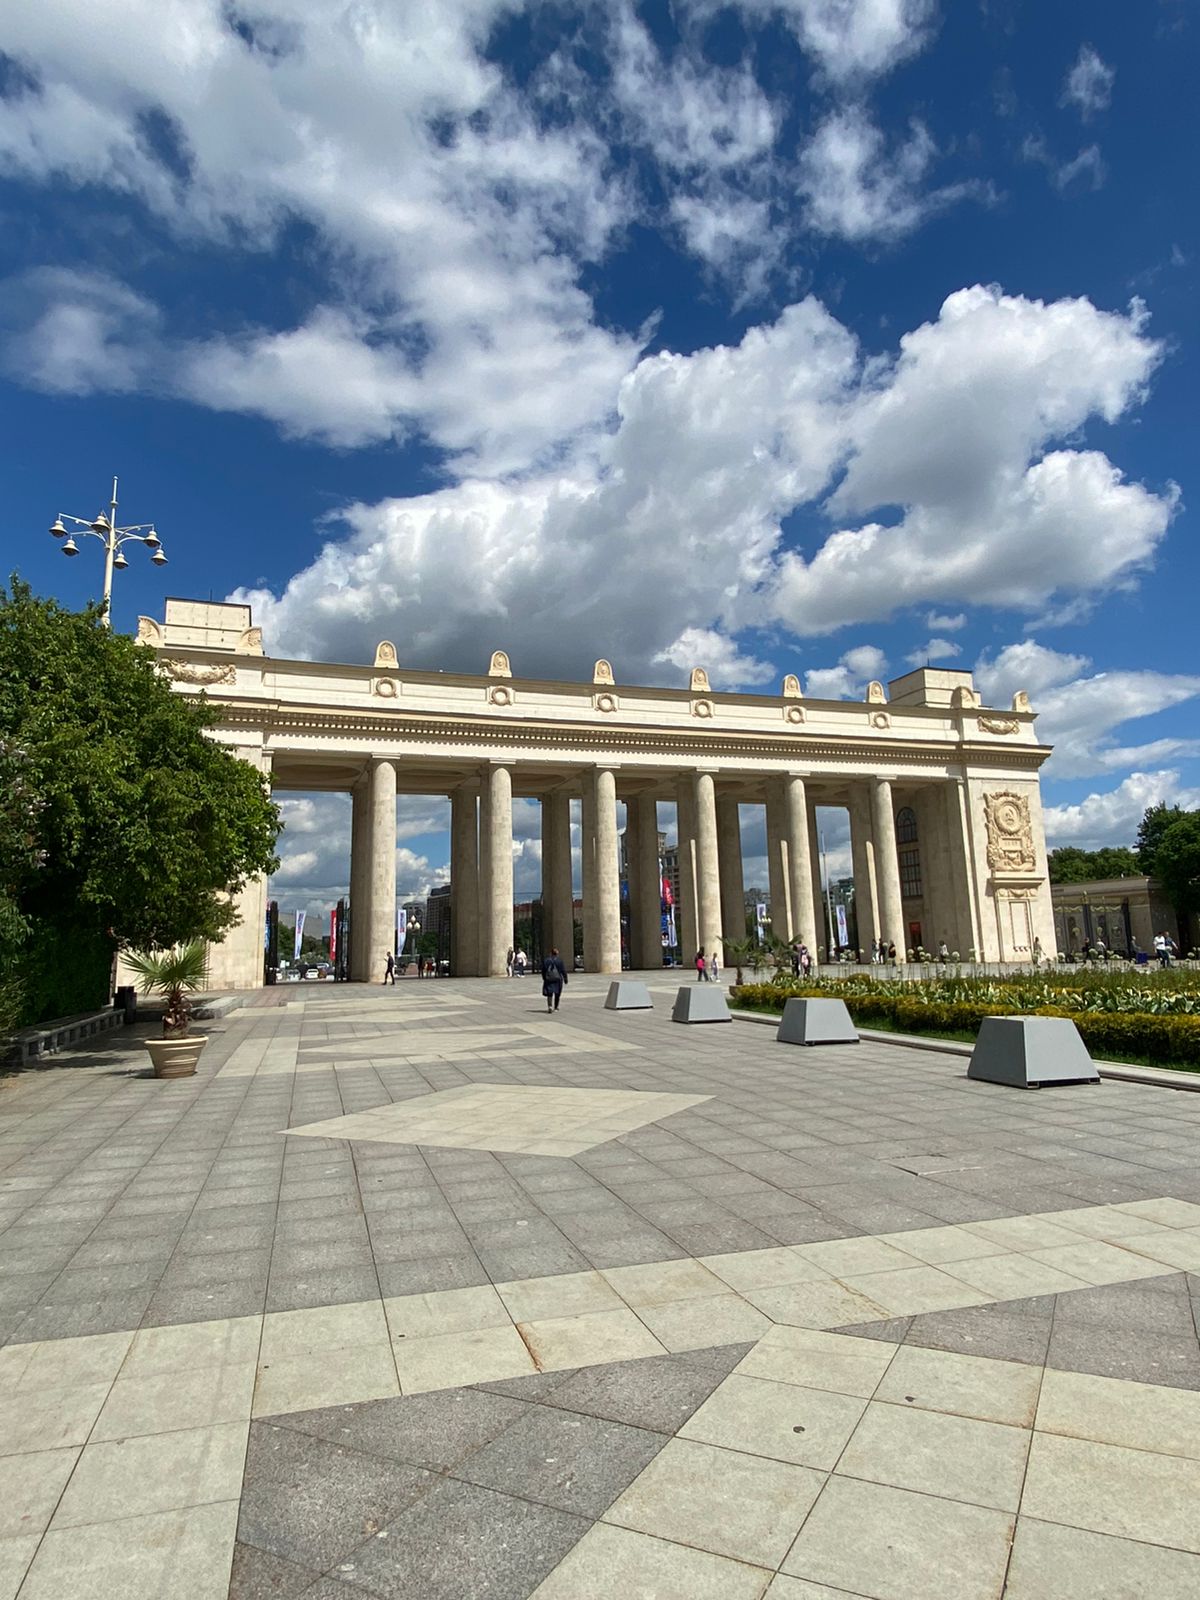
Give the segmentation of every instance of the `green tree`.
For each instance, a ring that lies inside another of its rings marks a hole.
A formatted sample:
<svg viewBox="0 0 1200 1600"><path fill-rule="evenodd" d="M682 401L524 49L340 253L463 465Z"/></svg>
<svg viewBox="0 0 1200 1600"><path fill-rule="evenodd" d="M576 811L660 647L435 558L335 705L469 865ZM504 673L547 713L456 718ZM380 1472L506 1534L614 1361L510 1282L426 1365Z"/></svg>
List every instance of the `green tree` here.
<svg viewBox="0 0 1200 1600"><path fill-rule="evenodd" d="M1137 857L1140 871L1149 876L1159 877L1157 858L1158 849L1166 830L1175 823L1188 815L1181 808L1160 803L1147 809L1139 826L1136 844Z"/></svg>
<svg viewBox="0 0 1200 1600"><path fill-rule="evenodd" d="M1062 846L1050 852L1048 859L1050 883L1073 883L1135 875L1141 871L1138 857L1134 850L1126 846L1108 847L1090 851L1071 846Z"/></svg>
<svg viewBox="0 0 1200 1600"><path fill-rule="evenodd" d="M1159 838L1155 854L1155 875L1178 912L1185 913L1200 910L1200 811L1183 813L1166 827Z"/></svg>
<svg viewBox="0 0 1200 1600"><path fill-rule="evenodd" d="M32 805L33 858L5 867L9 894L31 933L18 962L29 981L56 967L67 981L73 969L86 970L94 988L103 957L122 945L141 950L165 949L194 940L217 941L237 919L231 899L252 875L274 870L279 818L264 777L208 736L215 715L202 696L182 696L158 673L153 653L103 626L98 606L76 614L39 597L15 577L9 594L0 589L0 746L20 753L21 779ZM26 1006L37 1016L64 1006L59 989L39 993L35 981ZM72 960L72 949L87 949L88 961ZM98 1002L80 993L76 1010Z"/></svg>

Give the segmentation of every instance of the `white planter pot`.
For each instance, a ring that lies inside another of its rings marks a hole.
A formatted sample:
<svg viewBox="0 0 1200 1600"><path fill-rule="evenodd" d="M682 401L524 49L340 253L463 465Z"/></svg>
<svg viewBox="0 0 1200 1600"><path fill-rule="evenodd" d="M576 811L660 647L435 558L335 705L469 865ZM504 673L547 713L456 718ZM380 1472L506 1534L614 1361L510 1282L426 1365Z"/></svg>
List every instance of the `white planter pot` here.
<svg viewBox="0 0 1200 1600"><path fill-rule="evenodd" d="M170 1078L194 1075L199 1057L207 1042L207 1036L188 1035L184 1037L148 1039L143 1042L151 1057L155 1076L159 1078Z"/></svg>

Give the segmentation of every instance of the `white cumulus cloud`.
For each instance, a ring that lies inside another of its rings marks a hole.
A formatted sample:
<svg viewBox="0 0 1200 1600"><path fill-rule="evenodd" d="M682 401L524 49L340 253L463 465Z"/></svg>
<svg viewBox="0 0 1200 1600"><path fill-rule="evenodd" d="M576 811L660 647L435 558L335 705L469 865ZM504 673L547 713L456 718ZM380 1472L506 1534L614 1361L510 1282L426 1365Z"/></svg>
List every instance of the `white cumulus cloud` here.
<svg viewBox="0 0 1200 1600"><path fill-rule="evenodd" d="M1110 103L1116 74L1114 69L1106 64L1092 45L1085 43L1080 48L1078 56L1066 75L1061 94L1061 104L1073 106L1084 120L1107 108Z"/></svg>

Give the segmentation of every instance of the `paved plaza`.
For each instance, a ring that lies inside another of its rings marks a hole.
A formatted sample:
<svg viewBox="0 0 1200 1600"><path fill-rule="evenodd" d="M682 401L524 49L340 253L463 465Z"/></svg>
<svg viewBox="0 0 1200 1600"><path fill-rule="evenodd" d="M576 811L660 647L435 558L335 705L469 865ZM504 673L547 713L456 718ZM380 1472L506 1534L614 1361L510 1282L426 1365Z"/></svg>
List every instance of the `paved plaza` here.
<svg viewBox="0 0 1200 1600"><path fill-rule="evenodd" d="M560 1015L548 1018L536 979L275 988L215 1023L195 1080L151 1080L139 1044L122 1034L0 1083L0 1600L350 1600L366 1596L429 1600L846 1600L1182 1600L1200 1593L1200 1095L1112 1081L1029 1093L966 1080L962 1057L877 1043L809 1049L780 1046L765 1026L671 1024L671 974L652 974L653 1012L605 1012L606 979L573 977Z"/></svg>

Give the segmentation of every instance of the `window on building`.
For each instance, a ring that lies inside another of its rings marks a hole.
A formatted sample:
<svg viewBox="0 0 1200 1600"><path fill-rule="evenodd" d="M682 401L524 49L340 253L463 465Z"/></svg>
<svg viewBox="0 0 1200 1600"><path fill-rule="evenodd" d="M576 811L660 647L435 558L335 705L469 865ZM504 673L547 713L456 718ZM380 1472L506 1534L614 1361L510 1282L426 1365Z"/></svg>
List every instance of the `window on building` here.
<svg viewBox="0 0 1200 1600"><path fill-rule="evenodd" d="M896 835L898 850L898 862L902 897L906 899L920 899L923 893L916 817L912 807L902 807L896 815Z"/></svg>

